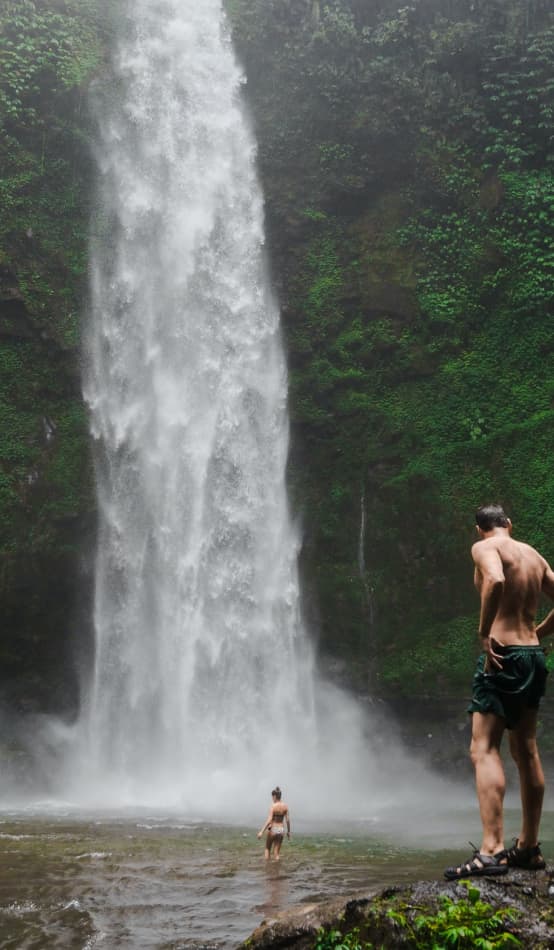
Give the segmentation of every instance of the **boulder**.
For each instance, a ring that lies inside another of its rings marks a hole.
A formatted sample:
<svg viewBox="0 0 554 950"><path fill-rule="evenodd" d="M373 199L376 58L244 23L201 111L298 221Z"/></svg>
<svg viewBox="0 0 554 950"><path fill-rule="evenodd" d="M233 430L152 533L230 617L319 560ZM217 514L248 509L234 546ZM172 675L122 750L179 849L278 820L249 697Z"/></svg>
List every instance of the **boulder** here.
<svg viewBox="0 0 554 950"><path fill-rule="evenodd" d="M479 916L480 902L488 906L486 913L512 911L514 916L504 918L503 928L519 941L519 946L536 950L554 949L554 887L551 882L554 869L538 872L531 872L513 869L506 876L473 878L466 882L419 881L414 883L388 887L289 908L270 919L265 920L241 946L240 950L275 950L280 947L307 950L315 947L319 929L334 930L344 935L357 929L361 945L369 943L384 950L425 946L423 933L418 934L416 919L424 916L433 917L446 906L464 901L470 918Z"/></svg>

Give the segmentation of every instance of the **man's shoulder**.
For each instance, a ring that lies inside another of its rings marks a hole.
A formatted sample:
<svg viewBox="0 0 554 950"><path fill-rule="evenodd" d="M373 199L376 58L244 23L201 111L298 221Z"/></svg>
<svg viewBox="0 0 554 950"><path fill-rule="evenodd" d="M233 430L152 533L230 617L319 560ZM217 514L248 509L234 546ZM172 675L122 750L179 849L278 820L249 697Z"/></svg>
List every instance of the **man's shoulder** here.
<svg viewBox="0 0 554 950"><path fill-rule="evenodd" d="M494 549L498 550L501 546L501 542L505 539L494 536L491 536L487 538L482 538L473 543L471 550L473 556L478 555L481 553Z"/></svg>
<svg viewBox="0 0 554 950"><path fill-rule="evenodd" d="M545 564L545 560L539 552L528 543L504 536L492 536L475 542L472 547L472 556L476 559L481 555L492 550L497 551L502 560L509 560L516 552L527 560L533 559Z"/></svg>
<svg viewBox="0 0 554 950"><path fill-rule="evenodd" d="M498 572L505 560L502 554L501 546L498 543L499 538L493 537L481 539L473 544L471 551L472 558L476 568L481 572Z"/></svg>
<svg viewBox="0 0 554 950"><path fill-rule="evenodd" d="M540 560L540 561L544 561L544 559L540 553L531 545L525 542L516 540L514 539L510 539L513 544L517 545L518 549L524 554Z"/></svg>
<svg viewBox="0 0 554 950"><path fill-rule="evenodd" d="M506 567L520 568L530 573L538 579L542 577L547 566L547 563L542 555L532 546L526 542L510 539L511 543L511 547L506 547L504 551L500 550L500 555Z"/></svg>

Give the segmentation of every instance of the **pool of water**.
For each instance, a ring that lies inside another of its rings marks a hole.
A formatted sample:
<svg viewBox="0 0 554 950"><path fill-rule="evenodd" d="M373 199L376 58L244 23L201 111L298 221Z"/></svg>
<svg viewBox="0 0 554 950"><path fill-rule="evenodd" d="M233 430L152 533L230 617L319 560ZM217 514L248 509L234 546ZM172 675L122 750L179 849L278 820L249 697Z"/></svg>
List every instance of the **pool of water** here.
<svg viewBox="0 0 554 950"><path fill-rule="evenodd" d="M143 813L114 816L37 811L0 813L0 948L17 950L119 948L123 950L236 947L261 921L286 907L331 895L352 893L376 885L441 876L444 866L469 852L467 836L479 839L478 813L473 810L427 814L424 821L405 814L334 824L328 829L297 823L292 838L284 843L281 862L264 862L263 843L256 838L256 827L218 825L212 822ZM547 857L554 841L554 814L547 814L543 823L543 846ZM508 814L507 826L517 834L517 814Z"/></svg>

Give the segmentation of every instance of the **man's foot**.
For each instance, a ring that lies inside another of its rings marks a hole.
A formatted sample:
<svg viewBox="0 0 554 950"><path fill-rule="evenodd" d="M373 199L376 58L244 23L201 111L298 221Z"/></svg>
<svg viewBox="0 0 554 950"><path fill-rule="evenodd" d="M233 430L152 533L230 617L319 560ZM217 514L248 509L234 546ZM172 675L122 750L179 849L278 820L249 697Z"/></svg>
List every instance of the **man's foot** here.
<svg viewBox="0 0 554 950"><path fill-rule="evenodd" d="M522 848L518 847L518 839L515 837L513 846L505 851L507 860L509 866L533 871L544 870L547 866L540 850L540 843L534 846Z"/></svg>
<svg viewBox="0 0 554 950"><path fill-rule="evenodd" d="M445 869L444 875L447 880L455 880L475 876L495 876L507 874L508 868L508 864L505 850L501 850L494 855L483 854L474 848L472 857L462 864L456 867L449 867Z"/></svg>

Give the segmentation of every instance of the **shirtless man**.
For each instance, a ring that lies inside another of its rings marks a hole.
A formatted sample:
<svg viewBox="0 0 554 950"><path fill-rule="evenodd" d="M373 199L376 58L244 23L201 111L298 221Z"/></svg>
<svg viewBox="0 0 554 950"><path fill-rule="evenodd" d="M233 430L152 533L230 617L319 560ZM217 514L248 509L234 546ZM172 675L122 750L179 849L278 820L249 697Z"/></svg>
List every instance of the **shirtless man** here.
<svg viewBox="0 0 554 950"><path fill-rule="evenodd" d="M281 789L277 786L271 793L272 797L272 804L269 810L268 818L256 836L260 839L267 828L267 833L264 856L266 860L269 860L272 847L274 850L274 858L276 861L280 860L280 852L284 835L284 825L285 819L287 826L287 837L290 838L290 818L288 805L281 801L282 795Z"/></svg>
<svg viewBox="0 0 554 950"><path fill-rule="evenodd" d="M499 505L487 505L477 510L476 521L480 539L471 550L476 572L474 578L481 602L479 633L483 651L479 658L473 682L473 698L468 710L472 715L472 736L470 754L474 767L483 833L481 846L466 863L445 869L445 877L450 880L472 876L505 874L510 866L538 870L545 867L538 840L544 790L544 778L536 740L538 705L544 692L547 673L544 653L539 644L543 638L554 632L554 610L536 627L535 619L541 593L554 600L554 573L543 557L531 546L511 539L512 523ZM522 813L521 831L512 848L504 849L503 808L505 777L500 752L501 739L506 728L510 731L510 750L519 772Z"/></svg>

